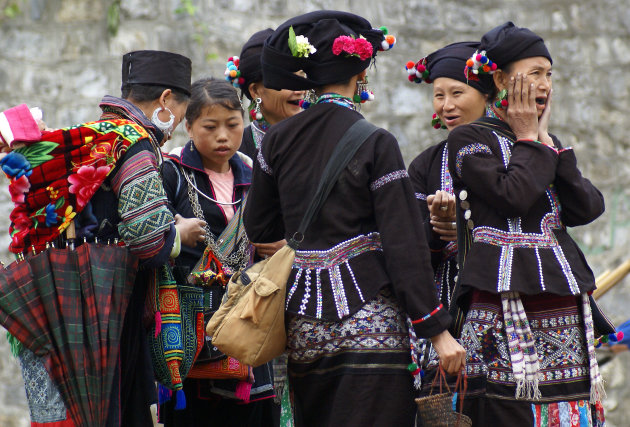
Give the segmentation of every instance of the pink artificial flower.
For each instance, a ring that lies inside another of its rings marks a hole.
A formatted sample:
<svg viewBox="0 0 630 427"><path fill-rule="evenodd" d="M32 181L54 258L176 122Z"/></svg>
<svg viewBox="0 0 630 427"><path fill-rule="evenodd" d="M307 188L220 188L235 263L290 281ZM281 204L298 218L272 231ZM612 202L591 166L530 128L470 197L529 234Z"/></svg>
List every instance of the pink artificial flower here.
<svg viewBox="0 0 630 427"><path fill-rule="evenodd" d="M371 58L373 53L373 47L371 43L364 38L359 38L354 41L354 53L358 54L361 61Z"/></svg>
<svg viewBox="0 0 630 427"><path fill-rule="evenodd" d="M25 199L25 193L30 189L31 185L26 176L22 175L20 178L11 180L9 186L9 190L11 197L12 202L15 204L19 204L24 203Z"/></svg>
<svg viewBox="0 0 630 427"><path fill-rule="evenodd" d="M332 49L334 55L339 55L343 52L349 55L355 54L355 41L352 37L346 36L339 36L334 40Z"/></svg>
<svg viewBox="0 0 630 427"><path fill-rule="evenodd" d="M69 189L70 193L76 194L77 206L81 208L86 205L102 183L109 172L112 166L101 166L97 168L90 166L82 166L76 173L68 177L68 181L71 185Z"/></svg>

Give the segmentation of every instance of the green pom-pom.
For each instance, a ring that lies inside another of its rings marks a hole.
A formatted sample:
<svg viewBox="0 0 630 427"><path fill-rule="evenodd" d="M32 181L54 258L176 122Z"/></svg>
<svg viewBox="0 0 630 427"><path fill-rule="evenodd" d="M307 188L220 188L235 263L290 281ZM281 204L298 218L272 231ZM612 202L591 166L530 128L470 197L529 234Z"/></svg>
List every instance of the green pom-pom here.
<svg viewBox="0 0 630 427"><path fill-rule="evenodd" d="M388 34L388 29L386 28L388 27L382 26L378 28L384 33L382 34L386 35Z"/></svg>
<svg viewBox="0 0 630 427"><path fill-rule="evenodd" d="M355 94L353 97L353 101L356 103L360 103L361 101L361 96L359 94Z"/></svg>
<svg viewBox="0 0 630 427"><path fill-rule="evenodd" d="M417 370L418 368L417 364L412 362L407 366L407 370L411 372L413 372Z"/></svg>

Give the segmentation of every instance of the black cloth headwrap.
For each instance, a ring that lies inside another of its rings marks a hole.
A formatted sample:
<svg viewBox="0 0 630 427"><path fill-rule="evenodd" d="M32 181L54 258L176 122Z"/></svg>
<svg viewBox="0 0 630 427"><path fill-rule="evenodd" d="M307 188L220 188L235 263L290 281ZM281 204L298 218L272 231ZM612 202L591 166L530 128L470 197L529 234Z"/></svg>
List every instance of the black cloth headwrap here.
<svg viewBox="0 0 630 427"><path fill-rule="evenodd" d="M142 84L162 86L178 90L190 96L191 94L191 60L183 55L163 51L141 50L127 53L123 55L122 70L122 88L131 84Z"/></svg>
<svg viewBox="0 0 630 427"><path fill-rule="evenodd" d="M509 21L489 31L482 37L480 45L480 50L486 50L486 56L492 61L496 63L498 68L504 68L509 64L518 60L527 58L540 56L546 58L552 63L552 58L542 38L527 28L516 27L511 21Z"/></svg>
<svg viewBox="0 0 630 427"><path fill-rule="evenodd" d="M488 75L482 75L475 81L466 79L464 71L467 59L471 57L479 47L479 42L458 42L446 46L432 53L426 57L426 65L429 71L429 79L434 82L436 78L444 77L454 79L469 85L484 94L489 94L493 86L492 76Z"/></svg>
<svg viewBox="0 0 630 427"><path fill-rule="evenodd" d="M295 17L280 25L265 42L262 54L263 82L265 87L276 89L305 90L345 81L367 68L371 62L371 58L362 61L357 57L348 57L344 54L334 55L332 49L334 40L339 36L362 36L369 41L373 48L372 58L375 56L384 38L382 31L378 29L373 29L369 21L357 15L346 12L322 10L309 13ZM296 35L308 37L309 43L318 50L307 58L292 57L288 44L290 26L294 29ZM302 70L306 73L307 77L299 76L293 73Z"/></svg>
<svg viewBox="0 0 630 427"><path fill-rule="evenodd" d="M264 42L274 31L270 28L257 32L250 37L248 41L244 44L239 56L239 69L241 72L241 77L246 81L240 86L243 93L248 99L252 100L252 96L249 92L249 84L256 82L262 82L263 76L261 62L261 55Z"/></svg>

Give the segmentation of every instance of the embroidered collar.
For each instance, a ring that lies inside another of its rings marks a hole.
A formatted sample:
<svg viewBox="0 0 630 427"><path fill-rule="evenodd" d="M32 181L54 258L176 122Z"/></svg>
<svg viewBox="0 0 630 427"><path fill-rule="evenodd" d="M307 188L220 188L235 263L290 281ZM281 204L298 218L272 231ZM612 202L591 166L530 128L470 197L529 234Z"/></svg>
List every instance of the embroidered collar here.
<svg viewBox="0 0 630 427"><path fill-rule="evenodd" d="M320 96L315 103L317 104L324 103L332 103L357 111L354 102L349 98L339 94L333 93L325 93Z"/></svg>
<svg viewBox="0 0 630 427"><path fill-rule="evenodd" d="M266 132L267 129L262 129L264 128L259 127L259 121L255 121L251 123L251 129L252 135L256 149L260 150L262 146L262 141Z"/></svg>

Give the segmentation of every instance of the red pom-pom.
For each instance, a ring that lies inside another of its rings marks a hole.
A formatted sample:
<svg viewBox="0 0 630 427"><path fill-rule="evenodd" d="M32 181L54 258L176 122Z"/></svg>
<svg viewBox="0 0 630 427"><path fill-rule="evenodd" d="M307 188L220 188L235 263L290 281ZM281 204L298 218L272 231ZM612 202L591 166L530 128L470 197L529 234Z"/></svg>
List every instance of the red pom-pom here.
<svg viewBox="0 0 630 427"><path fill-rule="evenodd" d="M618 333L617 331L617 337L618 341L619 341L623 340L624 336L624 332L623 331L619 331Z"/></svg>
<svg viewBox="0 0 630 427"><path fill-rule="evenodd" d="M415 63L412 61L408 61L406 64L406 68L408 69L412 69L414 67Z"/></svg>
<svg viewBox="0 0 630 427"><path fill-rule="evenodd" d="M233 61L235 66L238 67L240 62L240 60L238 59Z"/></svg>
<svg viewBox="0 0 630 427"><path fill-rule="evenodd" d="M408 75L408 79L410 82L414 82L415 80L415 75Z"/></svg>
<svg viewBox="0 0 630 427"><path fill-rule="evenodd" d="M497 65L496 63L492 63L491 68L492 71L495 71L497 69Z"/></svg>
<svg viewBox="0 0 630 427"><path fill-rule="evenodd" d="M233 57L232 56L228 58L228 62L231 61L233 61Z"/></svg>
<svg viewBox="0 0 630 427"><path fill-rule="evenodd" d="M417 71L420 71L418 72L423 73L426 69L425 65L423 64L418 64L416 67Z"/></svg>
<svg viewBox="0 0 630 427"><path fill-rule="evenodd" d="M437 115L435 112L432 116L432 119L434 119L438 116Z"/></svg>
<svg viewBox="0 0 630 427"><path fill-rule="evenodd" d="M507 107L508 105L508 101L506 99L502 99L504 100L501 100L501 103L502 107Z"/></svg>
<svg viewBox="0 0 630 427"><path fill-rule="evenodd" d="M245 79L243 77L239 77L238 81L238 85L239 84L241 85L245 83Z"/></svg>
<svg viewBox="0 0 630 427"><path fill-rule="evenodd" d="M440 129L441 128L441 124L440 123L436 123L433 127L436 129Z"/></svg>
<svg viewBox="0 0 630 427"><path fill-rule="evenodd" d="M428 78L425 78L425 82L428 84L431 84L432 82L432 80Z"/></svg>
<svg viewBox="0 0 630 427"><path fill-rule="evenodd" d="M483 71L486 73L490 72L490 67L488 65L484 65L483 67Z"/></svg>

